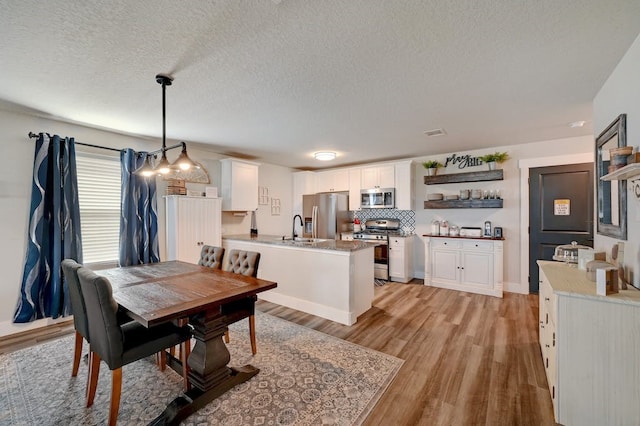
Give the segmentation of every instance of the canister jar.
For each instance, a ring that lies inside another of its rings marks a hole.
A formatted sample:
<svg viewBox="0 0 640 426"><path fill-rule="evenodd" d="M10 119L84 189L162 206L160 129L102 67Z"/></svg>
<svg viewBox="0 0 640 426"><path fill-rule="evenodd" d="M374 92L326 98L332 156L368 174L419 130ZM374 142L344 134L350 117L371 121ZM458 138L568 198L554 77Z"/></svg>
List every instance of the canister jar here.
<svg viewBox="0 0 640 426"><path fill-rule="evenodd" d="M440 222L436 220L433 220L431 224L431 235L439 235L440 233Z"/></svg>
<svg viewBox="0 0 640 426"><path fill-rule="evenodd" d="M454 225L450 227L449 231L449 235L452 236L459 236L459 227L455 225Z"/></svg>
<svg viewBox="0 0 640 426"><path fill-rule="evenodd" d="M440 231L439 235L442 236L448 236L449 234L449 226L447 221L445 220L440 223Z"/></svg>

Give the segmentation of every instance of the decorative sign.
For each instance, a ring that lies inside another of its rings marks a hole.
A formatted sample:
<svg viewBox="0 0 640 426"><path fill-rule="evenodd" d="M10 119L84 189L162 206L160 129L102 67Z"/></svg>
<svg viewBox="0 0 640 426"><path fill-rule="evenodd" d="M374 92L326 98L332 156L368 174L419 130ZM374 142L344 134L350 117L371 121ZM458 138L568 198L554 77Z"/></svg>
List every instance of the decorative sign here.
<svg viewBox="0 0 640 426"><path fill-rule="evenodd" d="M570 214L570 200L568 199L555 199L554 202L554 215L559 216L569 216Z"/></svg>
<svg viewBox="0 0 640 426"><path fill-rule="evenodd" d="M444 167L451 165L456 165L457 163L459 169L463 169L467 167L471 167L478 166L483 164L482 160L478 157L472 157L469 155L461 155L453 154L447 158Z"/></svg>

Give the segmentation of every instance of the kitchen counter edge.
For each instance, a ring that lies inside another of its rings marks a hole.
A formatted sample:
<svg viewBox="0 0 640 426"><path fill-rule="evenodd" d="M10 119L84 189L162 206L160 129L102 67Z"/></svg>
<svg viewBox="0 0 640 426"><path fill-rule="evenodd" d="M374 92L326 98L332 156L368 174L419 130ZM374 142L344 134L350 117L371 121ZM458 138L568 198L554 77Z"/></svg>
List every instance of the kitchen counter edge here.
<svg viewBox="0 0 640 426"><path fill-rule="evenodd" d="M336 240L330 239L326 241L311 243L296 243L289 240L283 240L283 235L263 235L253 236L245 234L237 234L235 235L223 235L221 240L230 240L257 243L275 245L292 248L301 249L311 249L350 252L371 248L374 246L369 242L342 240Z"/></svg>

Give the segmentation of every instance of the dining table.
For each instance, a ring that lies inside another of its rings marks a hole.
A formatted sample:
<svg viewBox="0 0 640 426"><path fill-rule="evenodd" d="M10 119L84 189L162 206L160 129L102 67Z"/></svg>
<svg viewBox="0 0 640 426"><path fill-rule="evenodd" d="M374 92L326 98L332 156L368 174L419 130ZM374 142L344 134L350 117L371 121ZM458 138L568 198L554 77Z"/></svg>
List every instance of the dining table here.
<svg viewBox="0 0 640 426"><path fill-rule="evenodd" d="M275 288L278 283L266 280L179 261L169 261L99 270L94 272L108 279L112 286L113 296L120 307L129 317L148 328L162 323L188 318L196 342L188 357L187 363L189 368L188 379L192 387L171 402L161 414L152 421L151 425L175 425L228 390L258 374L259 370L253 366L229 367L230 353L222 339L229 325L252 312L258 293Z"/></svg>

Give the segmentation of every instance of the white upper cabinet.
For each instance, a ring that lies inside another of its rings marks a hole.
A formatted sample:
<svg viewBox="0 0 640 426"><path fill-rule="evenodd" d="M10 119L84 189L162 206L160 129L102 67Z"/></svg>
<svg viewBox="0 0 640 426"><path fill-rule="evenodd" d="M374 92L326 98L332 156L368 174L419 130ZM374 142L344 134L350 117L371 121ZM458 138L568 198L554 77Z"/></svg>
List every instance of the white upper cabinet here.
<svg viewBox="0 0 640 426"><path fill-rule="evenodd" d="M339 169L337 170L331 170L319 172L316 173L316 192L328 192L349 191L349 169Z"/></svg>
<svg viewBox="0 0 640 426"><path fill-rule="evenodd" d="M221 183L222 211L251 211L258 209L258 170L259 164L242 160L232 159L221 159Z"/></svg>
<svg viewBox="0 0 640 426"><path fill-rule="evenodd" d="M395 204L397 209L402 210L413 210L415 194L414 185L414 170L412 161L405 161L403 162L399 162L395 164Z"/></svg>
<svg viewBox="0 0 640 426"><path fill-rule="evenodd" d="M379 166L366 167L361 169L361 186L363 189L382 188L393 188L396 186L395 177L395 169L394 165L381 165Z"/></svg>
<svg viewBox="0 0 640 426"><path fill-rule="evenodd" d="M302 214L303 204L303 195L314 194L316 193L316 174L310 171L294 172L293 175L293 200L292 204L293 210L293 214Z"/></svg>
<svg viewBox="0 0 640 426"><path fill-rule="evenodd" d="M360 204L361 198L360 194L361 188L361 170L358 168L349 169L349 210L351 211L360 210Z"/></svg>

